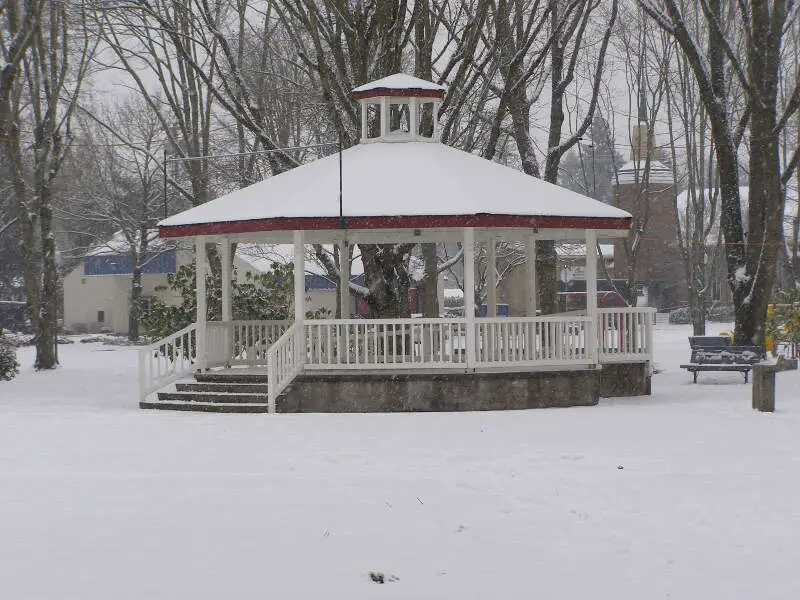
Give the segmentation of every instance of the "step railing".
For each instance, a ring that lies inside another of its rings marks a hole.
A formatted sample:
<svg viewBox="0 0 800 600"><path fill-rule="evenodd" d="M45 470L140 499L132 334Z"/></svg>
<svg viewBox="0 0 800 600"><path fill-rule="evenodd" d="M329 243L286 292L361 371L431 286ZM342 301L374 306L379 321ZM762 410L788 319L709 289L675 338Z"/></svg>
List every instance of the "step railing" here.
<svg viewBox="0 0 800 600"><path fill-rule="evenodd" d="M302 324L292 324L266 352L267 365L268 401L268 412L273 414L276 410L276 400L281 393L303 369L306 357L303 329Z"/></svg>
<svg viewBox="0 0 800 600"><path fill-rule="evenodd" d="M476 366L556 365L593 363L595 354L593 344L586 344L593 338L590 334L592 322L588 316L562 316L475 318L476 337Z"/></svg>
<svg viewBox="0 0 800 600"><path fill-rule="evenodd" d="M138 357L139 367L139 385L140 397L143 401L151 393L194 371L197 367L197 324L194 323L177 332L140 349Z"/></svg>
<svg viewBox="0 0 800 600"><path fill-rule="evenodd" d="M307 366L314 369L376 370L381 369L438 368L464 367L466 363L466 318L445 319L425 318L408 319L365 319L361 320L341 319L311 320L305 323Z"/></svg>
<svg viewBox="0 0 800 600"><path fill-rule="evenodd" d="M625 307L598 309L598 355L600 363L651 361L653 349L653 327L655 308L645 307Z"/></svg>

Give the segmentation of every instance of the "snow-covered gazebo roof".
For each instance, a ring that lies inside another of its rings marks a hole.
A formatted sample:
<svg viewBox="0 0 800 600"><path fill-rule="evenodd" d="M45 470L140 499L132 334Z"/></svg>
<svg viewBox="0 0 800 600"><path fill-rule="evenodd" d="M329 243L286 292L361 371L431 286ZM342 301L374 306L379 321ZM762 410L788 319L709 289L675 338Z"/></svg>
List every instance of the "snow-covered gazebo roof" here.
<svg viewBox="0 0 800 600"><path fill-rule="evenodd" d="M469 153L421 137L417 124L417 108L432 98L441 99L444 87L406 75L397 74L354 89L354 94L363 102L363 98L380 97L382 110L401 102L410 103L409 129L389 130L388 109L381 116L381 135L342 152L342 201L339 205L339 155L331 155L249 186L163 220L159 224L161 237L176 237L277 231L422 229L474 227L492 228L629 230L632 215L622 210ZM365 117L362 121L362 141L367 137L368 124Z"/></svg>
<svg viewBox="0 0 800 600"><path fill-rule="evenodd" d="M430 98L442 98L447 88L438 84L402 73L397 73L352 89L353 97L359 100L372 97L385 96L412 96Z"/></svg>

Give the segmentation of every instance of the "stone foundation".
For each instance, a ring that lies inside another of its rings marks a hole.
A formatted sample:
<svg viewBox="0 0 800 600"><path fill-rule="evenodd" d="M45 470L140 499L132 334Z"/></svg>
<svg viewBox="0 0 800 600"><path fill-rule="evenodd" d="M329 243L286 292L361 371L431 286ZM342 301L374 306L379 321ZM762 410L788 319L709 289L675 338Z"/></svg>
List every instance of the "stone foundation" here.
<svg viewBox="0 0 800 600"><path fill-rule="evenodd" d="M571 370L567 371L543 371L507 373L466 373L462 372L428 373L318 372L304 373L297 377L277 401L277 411L284 413L313 412L407 412L501 410L597 405L599 398L601 372L597 370Z"/></svg>
<svg viewBox="0 0 800 600"><path fill-rule="evenodd" d="M621 397L645 395L651 395L651 377L649 363L620 363L616 364L603 364L600 379L600 397Z"/></svg>

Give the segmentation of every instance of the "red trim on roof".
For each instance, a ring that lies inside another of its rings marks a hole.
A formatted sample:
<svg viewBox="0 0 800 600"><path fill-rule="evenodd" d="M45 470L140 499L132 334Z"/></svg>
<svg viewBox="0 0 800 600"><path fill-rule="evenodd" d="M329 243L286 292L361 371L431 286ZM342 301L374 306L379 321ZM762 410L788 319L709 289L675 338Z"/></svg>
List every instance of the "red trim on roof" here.
<svg viewBox="0 0 800 600"><path fill-rule="evenodd" d="M473 227L563 229L600 229L619 230L630 229L631 217L610 218L591 217L502 215L481 214L477 215L409 216L361 216L344 218L347 229L375 230L386 229L427 229L449 227ZM334 230L342 228L339 217L314 217L310 218L285 218L261 219L169 226L159 226L159 235L164 238L274 231L301 230L307 231L320 230Z"/></svg>
<svg viewBox="0 0 800 600"><path fill-rule="evenodd" d="M352 92L353 96L356 100L360 100L375 97L391 96L398 97L414 97L433 98L441 100L444 96L444 90L437 90L413 88L392 88L380 87L372 89L356 92Z"/></svg>

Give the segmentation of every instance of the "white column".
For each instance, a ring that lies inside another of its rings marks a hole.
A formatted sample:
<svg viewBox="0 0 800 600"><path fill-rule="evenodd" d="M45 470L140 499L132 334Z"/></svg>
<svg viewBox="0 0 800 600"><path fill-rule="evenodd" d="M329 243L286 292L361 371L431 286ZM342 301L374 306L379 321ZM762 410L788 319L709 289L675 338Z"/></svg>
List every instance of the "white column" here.
<svg viewBox="0 0 800 600"><path fill-rule="evenodd" d="M360 100L361 116L361 141L365 140L369 137L368 132L368 106L369 108L368 100Z"/></svg>
<svg viewBox="0 0 800 600"><path fill-rule="evenodd" d="M297 326L294 345L295 362L299 364L305 364L307 350L304 324L305 318L305 270L304 265L305 259L304 232L300 230L296 230L293 235L294 245L294 291L295 313L295 326ZM273 408L270 412L274 412Z"/></svg>
<svg viewBox="0 0 800 600"><path fill-rule="evenodd" d="M439 125L438 112L441 102L433 102L433 128L432 139L438 140L439 138L438 129L439 131Z"/></svg>
<svg viewBox="0 0 800 600"><path fill-rule="evenodd" d="M382 137L386 136L389 132L389 112L390 106L389 97L384 96L380 98L380 133Z"/></svg>
<svg viewBox="0 0 800 600"><path fill-rule="evenodd" d="M350 272L349 252L348 245L346 240L342 240L339 244L340 276L339 288L341 312L339 318L345 319L350 318L350 294L349 290Z"/></svg>
<svg viewBox="0 0 800 600"><path fill-rule="evenodd" d="M305 316L305 274L304 265L305 257L304 238L303 231L294 231L293 241L294 239L294 294L295 316L295 323L303 323Z"/></svg>
<svg viewBox="0 0 800 600"><path fill-rule="evenodd" d="M410 98L409 103L409 129L410 137L414 140L418 135L419 131L418 122L418 112L419 100L416 98Z"/></svg>
<svg viewBox="0 0 800 600"><path fill-rule="evenodd" d="M231 281L232 274L231 247L230 239L226 236L222 238L221 247L221 275L222 279L221 286L221 321L225 324L224 333L224 356L225 364L229 366L232 355L233 343L232 312Z"/></svg>
<svg viewBox="0 0 800 600"><path fill-rule="evenodd" d="M487 316L493 318L497 316L497 267L496 240L494 236L489 236L487 243L487 301Z"/></svg>
<svg viewBox="0 0 800 600"><path fill-rule="evenodd" d="M526 316L531 317L536 317L537 299L536 274L536 241L535 236L531 235L526 238L526 269L527 293Z"/></svg>
<svg viewBox="0 0 800 600"><path fill-rule="evenodd" d="M221 246L221 271L222 275L221 290L222 299L221 297L222 308L221 321L228 322L232 321L231 270L232 263L231 260L231 245L229 237L225 237L222 241Z"/></svg>
<svg viewBox="0 0 800 600"><path fill-rule="evenodd" d="M206 283L206 253L205 246L206 240L205 236L196 236L195 241L196 283L196 322L197 326L196 337L196 364L198 370L205 370L207 362L206 328L207 312Z"/></svg>
<svg viewBox="0 0 800 600"><path fill-rule="evenodd" d="M597 242L596 231L587 229L585 233L586 257L585 275L586 281L587 315L590 319L590 331L587 331L587 354L596 361L597 357L597 341L598 321L597 298Z"/></svg>
<svg viewBox="0 0 800 600"><path fill-rule="evenodd" d="M471 228L463 228L464 267L464 306L466 322L466 365L468 369L475 367L476 351L475 312L475 267L474 244L474 230Z"/></svg>

